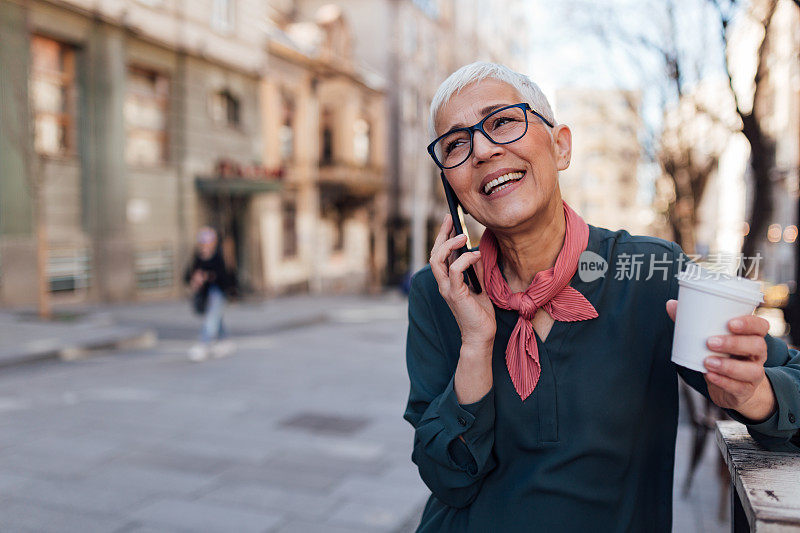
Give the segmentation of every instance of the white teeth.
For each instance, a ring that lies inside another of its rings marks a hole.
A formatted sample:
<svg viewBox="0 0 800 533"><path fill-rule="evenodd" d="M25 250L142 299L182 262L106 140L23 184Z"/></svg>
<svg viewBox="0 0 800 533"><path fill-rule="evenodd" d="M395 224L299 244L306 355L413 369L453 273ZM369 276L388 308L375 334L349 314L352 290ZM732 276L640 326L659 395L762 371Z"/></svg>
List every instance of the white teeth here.
<svg viewBox="0 0 800 533"><path fill-rule="evenodd" d="M524 173L522 172L513 172L501 176L487 183L484 187L484 192L488 195L493 188L501 184L511 180L517 180L522 178Z"/></svg>

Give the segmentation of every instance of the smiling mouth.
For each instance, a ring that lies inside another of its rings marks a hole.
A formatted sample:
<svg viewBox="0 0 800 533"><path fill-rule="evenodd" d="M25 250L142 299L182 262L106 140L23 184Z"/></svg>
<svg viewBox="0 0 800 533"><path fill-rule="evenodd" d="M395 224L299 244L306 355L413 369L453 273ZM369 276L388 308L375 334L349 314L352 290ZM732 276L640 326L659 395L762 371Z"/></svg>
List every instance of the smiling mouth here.
<svg viewBox="0 0 800 533"><path fill-rule="evenodd" d="M497 178L496 178L485 185L481 192L486 195L490 196L495 193L511 186L515 182L521 180L524 176L526 172L511 172Z"/></svg>

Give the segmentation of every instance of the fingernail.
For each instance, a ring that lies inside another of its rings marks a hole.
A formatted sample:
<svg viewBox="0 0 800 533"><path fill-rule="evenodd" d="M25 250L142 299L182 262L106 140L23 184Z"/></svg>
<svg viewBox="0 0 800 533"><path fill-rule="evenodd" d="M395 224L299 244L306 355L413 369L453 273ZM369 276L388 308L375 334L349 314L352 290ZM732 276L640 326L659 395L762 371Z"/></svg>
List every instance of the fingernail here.
<svg viewBox="0 0 800 533"><path fill-rule="evenodd" d="M721 363L719 359L715 357L709 357L705 359L705 363L707 367L715 369L719 368L721 365Z"/></svg>
<svg viewBox="0 0 800 533"><path fill-rule="evenodd" d="M740 328L743 326L743 322L742 321L738 319L733 319L735 320L731 320L730 325L733 328L739 329Z"/></svg>
<svg viewBox="0 0 800 533"><path fill-rule="evenodd" d="M460 240L464 240L466 239L466 235L464 234L460 234L456 236L456 239Z"/></svg>
<svg viewBox="0 0 800 533"><path fill-rule="evenodd" d="M708 340L708 345L712 347L718 347L722 345L722 339L719 337L710 337Z"/></svg>

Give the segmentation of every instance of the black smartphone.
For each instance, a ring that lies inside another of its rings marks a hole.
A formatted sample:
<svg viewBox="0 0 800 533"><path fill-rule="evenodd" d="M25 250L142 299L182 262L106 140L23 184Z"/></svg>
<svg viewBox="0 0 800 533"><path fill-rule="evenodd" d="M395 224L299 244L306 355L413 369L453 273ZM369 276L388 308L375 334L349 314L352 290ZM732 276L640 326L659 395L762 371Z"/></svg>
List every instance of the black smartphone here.
<svg viewBox="0 0 800 533"><path fill-rule="evenodd" d="M442 171L440 174L443 185L448 206L453 222L455 233L457 235L464 233L467 237L466 243L456 251L458 256L469 251L471 246L470 239L465 227L463 215L463 210L457 197ZM464 272L465 282L475 294L480 294L482 291L481 286L474 268L471 264Z"/></svg>

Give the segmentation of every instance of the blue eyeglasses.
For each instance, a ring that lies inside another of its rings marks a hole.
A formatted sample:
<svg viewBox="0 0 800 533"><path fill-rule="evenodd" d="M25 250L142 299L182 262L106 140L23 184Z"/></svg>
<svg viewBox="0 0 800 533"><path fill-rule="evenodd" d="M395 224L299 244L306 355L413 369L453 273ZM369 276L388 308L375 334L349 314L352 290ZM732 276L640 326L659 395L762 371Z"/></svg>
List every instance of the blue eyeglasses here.
<svg viewBox="0 0 800 533"><path fill-rule="evenodd" d="M442 169L449 169L459 166L467 160L473 151L473 140L475 131L480 131L487 139L496 144L507 144L517 141L526 134L529 122L527 112L529 111L543 121L547 126L552 128L553 124L531 108L526 102L503 107L492 112L475 125L468 127L454 129L442 135L428 145L427 149L436 164Z"/></svg>

